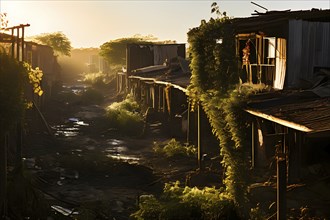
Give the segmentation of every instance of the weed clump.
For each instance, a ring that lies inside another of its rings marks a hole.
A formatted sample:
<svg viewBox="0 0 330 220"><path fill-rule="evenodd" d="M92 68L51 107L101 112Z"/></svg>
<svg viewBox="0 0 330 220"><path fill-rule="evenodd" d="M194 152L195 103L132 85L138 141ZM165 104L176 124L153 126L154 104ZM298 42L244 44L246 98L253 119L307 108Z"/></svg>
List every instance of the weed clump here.
<svg viewBox="0 0 330 220"><path fill-rule="evenodd" d="M165 184L164 191L158 200L153 195L143 196L140 197L139 210L132 214L131 217L138 220L159 219L203 219L207 220L226 219L238 219L235 209L233 201L228 194L225 193L223 188L217 189L213 187L206 187L202 189L198 189L197 187L181 187L179 181Z"/></svg>
<svg viewBox="0 0 330 220"><path fill-rule="evenodd" d="M195 146L193 145L182 145L180 142L173 138L173 139L170 140L166 142L160 144L156 142L154 144L153 150L157 153L165 155L166 157L183 156L192 157L196 155L197 154L197 150Z"/></svg>
<svg viewBox="0 0 330 220"><path fill-rule="evenodd" d="M127 96L127 98L121 102L115 102L106 108L106 119L110 127L113 128L118 129L122 134L138 136L142 135L144 128L144 121L142 115L138 112L140 112L140 109L138 104L131 96Z"/></svg>

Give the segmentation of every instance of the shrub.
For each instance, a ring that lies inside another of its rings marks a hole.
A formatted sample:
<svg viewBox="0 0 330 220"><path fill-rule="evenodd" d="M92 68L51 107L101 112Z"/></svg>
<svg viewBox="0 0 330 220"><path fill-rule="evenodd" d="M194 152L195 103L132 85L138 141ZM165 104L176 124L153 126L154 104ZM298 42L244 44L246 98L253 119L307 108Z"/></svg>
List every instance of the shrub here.
<svg viewBox="0 0 330 220"><path fill-rule="evenodd" d="M181 156L188 156L188 157L196 155L197 151L196 147L193 145L183 145L179 142L174 139L172 139L167 142L159 144L156 142L154 144L154 148L153 148L156 153L164 154L166 157Z"/></svg>
<svg viewBox="0 0 330 220"><path fill-rule="evenodd" d="M157 199L153 196L143 196L139 205L139 210L130 216L134 219L159 219L163 220L168 219L203 219L207 220L226 219L238 219L238 218L234 210L234 203L224 191L224 189L218 189L207 187L200 189L196 187L191 188L189 187L181 187L179 181L175 181L177 182L165 184L164 191L160 198Z"/></svg>
<svg viewBox="0 0 330 220"><path fill-rule="evenodd" d="M139 208L141 208L136 212L131 215L131 216L133 219L142 220L149 220L158 219L159 215L160 215L163 208L160 202L152 195L142 195L144 196L140 196Z"/></svg>
<svg viewBox="0 0 330 220"><path fill-rule="evenodd" d="M102 82L104 83L105 79L104 78L104 74L101 72L98 72L94 73L84 73L83 76L84 77L83 80L85 83L92 84L96 84Z"/></svg>
<svg viewBox="0 0 330 220"><path fill-rule="evenodd" d="M133 135L138 136L142 134L144 129L144 122L143 118L139 112L138 113L139 108L138 104L130 97L128 96L124 101L120 102L116 102L112 104L106 108L106 117L109 124L112 128L114 128L118 129L121 133L129 135Z"/></svg>

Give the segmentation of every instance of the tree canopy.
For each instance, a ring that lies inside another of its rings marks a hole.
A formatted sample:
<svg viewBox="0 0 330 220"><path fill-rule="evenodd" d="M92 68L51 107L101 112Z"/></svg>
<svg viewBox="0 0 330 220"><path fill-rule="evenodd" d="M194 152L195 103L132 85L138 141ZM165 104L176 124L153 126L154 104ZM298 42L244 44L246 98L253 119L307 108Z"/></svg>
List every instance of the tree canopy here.
<svg viewBox="0 0 330 220"><path fill-rule="evenodd" d="M131 37L125 38L121 38L114 40L109 41L101 45L100 48L101 49L100 54L102 56L112 65L118 65L125 66L126 64L126 48L127 44L136 43L155 43L157 39L158 38L151 35L143 36L139 34L138 34ZM157 43L165 44L168 43L175 43L175 41L169 41L163 41L161 42L157 41Z"/></svg>
<svg viewBox="0 0 330 220"><path fill-rule="evenodd" d="M71 54L71 49L72 49L70 40L68 39L66 35L61 32L55 32L53 33L46 33L33 37L34 41L38 41L36 42L39 43L47 45L53 48L55 55L61 55L70 56Z"/></svg>

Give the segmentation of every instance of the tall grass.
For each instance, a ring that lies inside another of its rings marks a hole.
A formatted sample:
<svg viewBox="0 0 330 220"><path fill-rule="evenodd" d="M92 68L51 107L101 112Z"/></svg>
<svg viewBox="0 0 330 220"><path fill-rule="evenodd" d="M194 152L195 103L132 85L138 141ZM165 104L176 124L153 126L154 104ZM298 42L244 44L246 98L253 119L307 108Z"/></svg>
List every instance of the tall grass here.
<svg viewBox="0 0 330 220"><path fill-rule="evenodd" d="M159 143L155 142L154 145L153 150L157 153L165 155L167 157L181 156L185 156L190 157L197 156L197 150L195 146L193 145L183 145L178 141L173 138L173 139L170 140L162 143Z"/></svg>

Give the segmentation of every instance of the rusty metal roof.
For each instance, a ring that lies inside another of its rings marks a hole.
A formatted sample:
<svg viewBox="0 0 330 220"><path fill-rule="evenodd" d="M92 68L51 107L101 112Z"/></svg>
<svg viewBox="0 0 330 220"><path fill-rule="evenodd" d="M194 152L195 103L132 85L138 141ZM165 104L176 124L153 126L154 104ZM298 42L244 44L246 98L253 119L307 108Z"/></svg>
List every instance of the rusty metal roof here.
<svg viewBox="0 0 330 220"><path fill-rule="evenodd" d="M304 92L286 93L271 93L258 95L254 97L251 97L251 101L246 109L246 111L255 116L260 117L296 130L311 133L330 132L330 97L321 98L312 92L310 91L302 91Z"/></svg>
<svg viewBox="0 0 330 220"><path fill-rule="evenodd" d="M313 10L289 11L291 10L283 11L270 11L265 13L261 13L255 14L258 16L253 16L245 18L236 18L232 19L231 23L234 28L236 33L243 33L254 32L258 33L260 31L269 35L276 35L276 32L280 36L287 36L287 28L289 20L304 20L309 21L330 22L330 9L325 10L311 9Z"/></svg>

